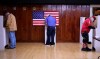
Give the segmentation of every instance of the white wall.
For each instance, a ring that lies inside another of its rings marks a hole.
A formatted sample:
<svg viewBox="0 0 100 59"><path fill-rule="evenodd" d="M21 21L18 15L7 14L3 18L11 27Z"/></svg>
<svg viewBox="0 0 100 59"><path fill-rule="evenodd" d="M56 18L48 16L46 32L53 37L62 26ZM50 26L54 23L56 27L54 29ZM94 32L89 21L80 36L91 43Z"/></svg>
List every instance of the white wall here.
<svg viewBox="0 0 100 59"><path fill-rule="evenodd" d="M100 7L100 5L90 5L90 17L93 16L93 7ZM92 43L92 39L93 33L92 35L93 30L90 30L89 37L89 41L91 41ZM100 22L99 21L99 23L100 23Z"/></svg>

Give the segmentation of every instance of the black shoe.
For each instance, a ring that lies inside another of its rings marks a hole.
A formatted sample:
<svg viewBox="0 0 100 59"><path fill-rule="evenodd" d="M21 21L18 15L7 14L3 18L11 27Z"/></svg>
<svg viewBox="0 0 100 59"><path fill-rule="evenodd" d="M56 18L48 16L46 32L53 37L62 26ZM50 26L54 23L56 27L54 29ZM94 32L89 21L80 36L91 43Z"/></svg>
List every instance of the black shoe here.
<svg viewBox="0 0 100 59"><path fill-rule="evenodd" d="M6 45L5 48L8 49L13 49L17 47L15 47L12 48L8 45Z"/></svg>
<svg viewBox="0 0 100 59"><path fill-rule="evenodd" d="M86 48L82 48L81 51L86 51Z"/></svg>
<svg viewBox="0 0 100 59"><path fill-rule="evenodd" d="M96 51L97 50L93 47L92 46L92 51Z"/></svg>
<svg viewBox="0 0 100 59"><path fill-rule="evenodd" d="M55 43L50 43L50 45L55 45Z"/></svg>
<svg viewBox="0 0 100 59"><path fill-rule="evenodd" d="M86 48L87 51L91 51L91 49L87 47Z"/></svg>
<svg viewBox="0 0 100 59"><path fill-rule="evenodd" d="M47 45L51 45L48 43L44 44Z"/></svg>
<svg viewBox="0 0 100 59"><path fill-rule="evenodd" d="M7 47L5 48L8 49L13 49L15 48Z"/></svg>
<svg viewBox="0 0 100 59"><path fill-rule="evenodd" d="M91 42L88 42L88 44L91 44Z"/></svg>
<svg viewBox="0 0 100 59"><path fill-rule="evenodd" d="M5 48L8 48L9 46L10 45L6 45Z"/></svg>
<svg viewBox="0 0 100 59"><path fill-rule="evenodd" d="M91 49L87 47L85 48L80 49L83 51L91 51Z"/></svg>

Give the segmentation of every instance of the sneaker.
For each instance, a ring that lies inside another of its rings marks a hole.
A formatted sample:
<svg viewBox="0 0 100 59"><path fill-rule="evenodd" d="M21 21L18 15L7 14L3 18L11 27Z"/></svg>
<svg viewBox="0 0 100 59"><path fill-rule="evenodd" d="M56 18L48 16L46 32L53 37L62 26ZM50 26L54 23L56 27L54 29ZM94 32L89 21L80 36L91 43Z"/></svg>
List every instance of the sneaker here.
<svg viewBox="0 0 100 59"><path fill-rule="evenodd" d="M86 48L87 51L91 51L91 49L87 47Z"/></svg>
<svg viewBox="0 0 100 59"><path fill-rule="evenodd" d="M48 43L44 44L46 45L50 45L49 41Z"/></svg>
<svg viewBox="0 0 100 59"><path fill-rule="evenodd" d="M8 48L9 46L10 45L6 45L5 48Z"/></svg>
<svg viewBox="0 0 100 59"><path fill-rule="evenodd" d="M96 51L97 50L93 47L92 46L92 51Z"/></svg>
<svg viewBox="0 0 100 59"><path fill-rule="evenodd" d="M85 48L80 49L83 51L91 51L91 49L87 47Z"/></svg>
<svg viewBox="0 0 100 59"><path fill-rule="evenodd" d="M15 48L7 47L5 48L8 49L13 49Z"/></svg>
<svg viewBox="0 0 100 59"><path fill-rule="evenodd" d="M55 45L55 43L51 43L51 45Z"/></svg>
<svg viewBox="0 0 100 59"><path fill-rule="evenodd" d="M81 51L87 51L86 48L82 48Z"/></svg>

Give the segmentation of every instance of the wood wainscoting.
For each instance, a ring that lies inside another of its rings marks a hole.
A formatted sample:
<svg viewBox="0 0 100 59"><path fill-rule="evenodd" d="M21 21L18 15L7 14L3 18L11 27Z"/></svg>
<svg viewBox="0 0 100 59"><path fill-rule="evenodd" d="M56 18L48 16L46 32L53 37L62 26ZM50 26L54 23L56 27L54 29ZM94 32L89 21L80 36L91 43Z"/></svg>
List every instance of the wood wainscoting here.
<svg viewBox="0 0 100 59"><path fill-rule="evenodd" d="M18 29L16 33L17 42L44 42L44 26L33 26L32 23L32 12L34 9L37 10L48 10L59 11L59 16L60 14L59 19L59 26L57 26L56 32L57 36L56 34L57 38L57 42L79 42L80 30L80 17L89 17L90 11L90 5L28 5L28 6L26 5L24 6L1 6L3 8L0 8L0 12L1 10L0 14L2 14L2 11L5 9L13 13L16 17L17 25Z"/></svg>

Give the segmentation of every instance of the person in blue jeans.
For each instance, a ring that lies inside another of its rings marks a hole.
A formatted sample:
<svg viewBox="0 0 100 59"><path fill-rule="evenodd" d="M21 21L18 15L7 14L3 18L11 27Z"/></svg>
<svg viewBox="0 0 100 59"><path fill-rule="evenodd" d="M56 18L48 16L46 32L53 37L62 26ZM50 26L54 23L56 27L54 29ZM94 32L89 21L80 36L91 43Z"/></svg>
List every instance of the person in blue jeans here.
<svg viewBox="0 0 100 59"><path fill-rule="evenodd" d="M10 31L9 34L9 39L10 37L9 41L10 39L10 44L9 48L15 48L16 46L16 41L15 32L14 31Z"/></svg>
<svg viewBox="0 0 100 59"><path fill-rule="evenodd" d="M48 15L49 16L45 19L47 28L47 38L46 45L54 45L55 44L54 41L55 32L56 22L56 18L52 17L54 16Z"/></svg>
<svg viewBox="0 0 100 59"><path fill-rule="evenodd" d="M6 24L6 28L8 32L9 40L9 45L8 45L4 48L11 49L16 48L16 40L15 31L17 31L17 27L16 20L15 16L11 13L10 12L6 12L5 17L6 15L6 21L7 19Z"/></svg>

